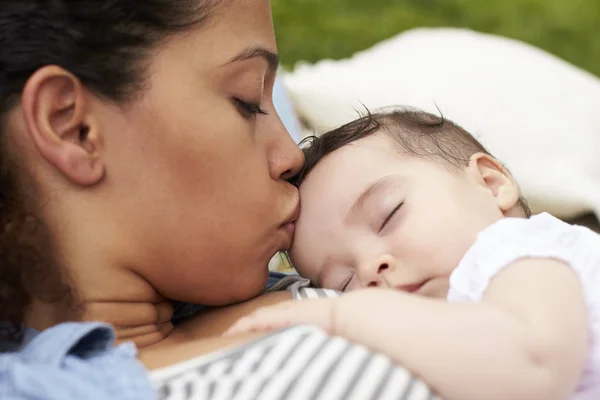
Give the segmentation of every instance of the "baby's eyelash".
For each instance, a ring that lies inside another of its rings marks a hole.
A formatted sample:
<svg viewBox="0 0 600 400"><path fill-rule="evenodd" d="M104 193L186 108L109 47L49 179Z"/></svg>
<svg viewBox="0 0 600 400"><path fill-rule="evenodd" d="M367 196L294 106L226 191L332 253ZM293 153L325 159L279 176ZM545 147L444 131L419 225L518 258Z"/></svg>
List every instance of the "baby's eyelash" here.
<svg viewBox="0 0 600 400"><path fill-rule="evenodd" d="M381 232L390 220L395 214L402 206L404 203L405 202L401 202L394 208L386 218L382 224L379 230L379 232Z"/></svg>
<svg viewBox="0 0 600 400"><path fill-rule="evenodd" d="M350 277L345 283L342 287L340 291L344 292L346 291L354 276L354 274L350 276Z"/></svg>

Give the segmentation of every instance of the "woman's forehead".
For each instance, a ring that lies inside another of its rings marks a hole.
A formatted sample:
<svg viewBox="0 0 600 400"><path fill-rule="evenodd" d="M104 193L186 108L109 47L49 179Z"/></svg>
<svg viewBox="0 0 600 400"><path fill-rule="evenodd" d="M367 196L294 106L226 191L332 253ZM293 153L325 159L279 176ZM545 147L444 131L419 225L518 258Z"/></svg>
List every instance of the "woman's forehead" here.
<svg viewBox="0 0 600 400"><path fill-rule="evenodd" d="M218 5L213 11L207 23L180 35L175 35L158 48L153 60L155 64L186 64L193 67L199 72L213 73L227 66L231 60L242 57L256 49L263 50L267 53L276 54L277 50L271 15L269 2L264 0L231 0Z"/></svg>
<svg viewBox="0 0 600 400"><path fill-rule="evenodd" d="M202 31L206 34L205 41L220 47L225 51L240 51L244 48L253 47L262 47L276 53L276 44L269 0L230 0L217 8L212 20Z"/></svg>

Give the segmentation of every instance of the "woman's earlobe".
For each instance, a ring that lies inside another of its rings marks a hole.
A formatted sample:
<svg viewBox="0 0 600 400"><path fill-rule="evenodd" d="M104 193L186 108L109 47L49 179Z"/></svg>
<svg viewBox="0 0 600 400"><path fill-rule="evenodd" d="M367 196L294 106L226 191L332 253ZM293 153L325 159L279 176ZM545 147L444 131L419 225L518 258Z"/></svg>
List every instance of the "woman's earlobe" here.
<svg viewBox="0 0 600 400"><path fill-rule="evenodd" d="M39 155L73 184L85 186L93 185L101 181L104 176L104 167L100 154L98 126L92 125L93 119L89 113L90 109L88 95L79 80L69 72L57 66L46 66L35 72L25 85L21 105L28 135Z"/></svg>

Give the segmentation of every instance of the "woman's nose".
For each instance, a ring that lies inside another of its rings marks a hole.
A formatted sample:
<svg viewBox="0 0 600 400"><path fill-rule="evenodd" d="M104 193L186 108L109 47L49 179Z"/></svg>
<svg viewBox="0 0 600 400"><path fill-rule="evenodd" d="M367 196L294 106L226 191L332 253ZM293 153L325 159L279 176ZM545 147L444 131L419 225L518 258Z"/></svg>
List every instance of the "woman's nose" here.
<svg viewBox="0 0 600 400"><path fill-rule="evenodd" d="M397 261L392 255L386 254L376 257L372 262L368 263L358 272L361 284L364 287L375 287L380 286L384 281L382 276L395 270Z"/></svg>
<svg viewBox="0 0 600 400"><path fill-rule="evenodd" d="M300 147L296 144L280 121L277 122L277 132L273 135L273 139L270 147L268 151L268 159L269 171L272 179L277 180L283 179L287 180L296 175L300 170L304 163L304 155Z"/></svg>

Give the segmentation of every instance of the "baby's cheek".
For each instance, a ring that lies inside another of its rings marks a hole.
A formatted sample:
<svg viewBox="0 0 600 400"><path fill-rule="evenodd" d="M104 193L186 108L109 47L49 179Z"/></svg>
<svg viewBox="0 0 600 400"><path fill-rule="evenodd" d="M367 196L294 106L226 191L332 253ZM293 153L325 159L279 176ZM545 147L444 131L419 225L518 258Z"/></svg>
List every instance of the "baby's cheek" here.
<svg viewBox="0 0 600 400"><path fill-rule="evenodd" d="M308 279L312 282L314 282L314 277L316 277L318 273L318 271L312 271L313 269L316 270L316 268L309 268L306 264L295 259L290 256L289 260L291 265L294 269L300 276Z"/></svg>
<svg viewBox="0 0 600 400"><path fill-rule="evenodd" d="M421 290L419 294L426 297L440 299L446 299L448 294L449 286L449 279L445 277L436 278L428 282Z"/></svg>

